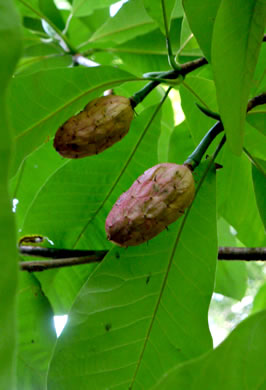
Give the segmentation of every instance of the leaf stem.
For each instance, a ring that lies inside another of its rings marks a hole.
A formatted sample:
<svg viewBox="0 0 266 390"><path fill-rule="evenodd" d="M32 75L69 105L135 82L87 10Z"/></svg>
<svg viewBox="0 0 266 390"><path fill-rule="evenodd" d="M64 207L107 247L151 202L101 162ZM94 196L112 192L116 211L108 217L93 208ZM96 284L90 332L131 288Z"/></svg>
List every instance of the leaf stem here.
<svg viewBox="0 0 266 390"><path fill-rule="evenodd" d="M223 126L221 122L217 122L207 133L203 138L196 148L192 153L186 160L183 164L189 165L192 171L193 170L200 164L201 160L207 149L212 142L216 137L219 134L224 130Z"/></svg>
<svg viewBox="0 0 266 390"><path fill-rule="evenodd" d="M174 70L163 72L154 73L157 75L157 78L164 79L166 83L168 78L170 80L180 78L180 83L187 74L204 65L207 64L207 60L205 58L201 58L196 60L186 63L181 66L179 70ZM159 80L154 80L147 84L140 90L135 93L131 98L132 104L135 108L139 103L143 101L148 94L157 86L163 81Z"/></svg>

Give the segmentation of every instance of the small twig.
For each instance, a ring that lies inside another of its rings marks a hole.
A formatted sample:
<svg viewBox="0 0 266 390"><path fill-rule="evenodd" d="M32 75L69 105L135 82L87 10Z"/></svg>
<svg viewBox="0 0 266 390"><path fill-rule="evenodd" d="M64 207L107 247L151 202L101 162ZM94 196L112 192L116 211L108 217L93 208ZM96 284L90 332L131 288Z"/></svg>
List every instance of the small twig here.
<svg viewBox="0 0 266 390"><path fill-rule="evenodd" d="M52 248L32 247L20 247L19 250L22 255L45 257L50 257L50 260L32 261L23 261L19 263L21 271L38 272L56 268L60 268L85 264L101 262L108 252L107 250L97 251L76 250L60 249ZM219 247L218 260L237 261L235 260L248 261L266 261L266 248L249 248L227 247ZM64 258L58 258L63 255L67 257Z"/></svg>
<svg viewBox="0 0 266 390"><path fill-rule="evenodd" d="M228 260L232 261L236 260L249 261L265 261L266 259L266 248L264 247L245 248L239 247L220 247L219 249L218 256L218 260Z"/></svg>

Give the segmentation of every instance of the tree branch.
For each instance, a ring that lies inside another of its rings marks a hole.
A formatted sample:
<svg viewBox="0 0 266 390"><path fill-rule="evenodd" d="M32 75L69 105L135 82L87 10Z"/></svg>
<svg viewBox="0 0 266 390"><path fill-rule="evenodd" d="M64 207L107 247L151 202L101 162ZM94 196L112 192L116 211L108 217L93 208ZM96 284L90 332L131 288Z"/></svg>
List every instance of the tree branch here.
<svg viewBox="0 0 266 390"><path fill-rule="evenodd" d="M21 246L19 249L20 254L24 256L31 256L49 258L52 260L30 261L23 261L19 263L21 271L36 272L57 268L61 268L71 266L101 262L108 252L107 250L98 251L62 249L37 247L31 246ZM219 247L218 260L237 261L235 260L248 261L266 261L266 247L250 248L226 247Z"/></svg>

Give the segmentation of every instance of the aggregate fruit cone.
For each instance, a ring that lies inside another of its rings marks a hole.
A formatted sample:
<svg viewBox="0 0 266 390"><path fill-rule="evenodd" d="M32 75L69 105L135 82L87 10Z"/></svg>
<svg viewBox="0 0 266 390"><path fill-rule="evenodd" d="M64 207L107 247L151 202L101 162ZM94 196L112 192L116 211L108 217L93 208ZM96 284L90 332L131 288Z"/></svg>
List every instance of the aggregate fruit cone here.
<svg viewBox="0 0 266 390"><path fill-rule="evenodd" d="M54 141L54 147L58 153L64 157L76 159L97 154L103 151L122 139L126 135L129 130L134 113L130 99L122 96L110 95L95 99L86 105L83 111L69 119L57 130Z"/></svg>
<svg viewBox="0 0 266 390"><path fill-rule="evenodd" d="M195 188L194 179L191 171L188 166L169 163L163 163L155 166L144 172L132 185L128 190L120 196L107 217L105 227L108 239L118 245L125 247L138 245L153 238L161 232L170 224L174 222L183 215L186 208L192 203L195 193Z"/></svg>

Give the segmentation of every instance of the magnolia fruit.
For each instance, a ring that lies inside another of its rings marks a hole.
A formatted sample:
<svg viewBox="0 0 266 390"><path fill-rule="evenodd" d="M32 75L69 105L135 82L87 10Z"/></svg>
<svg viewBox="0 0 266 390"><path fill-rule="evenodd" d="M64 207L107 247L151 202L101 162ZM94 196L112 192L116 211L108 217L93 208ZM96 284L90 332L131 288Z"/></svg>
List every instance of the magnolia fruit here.
<svg viewBox="0 0 266 390"><path fill-rule="evenodd" d="M179 217L183 215L184 211L192 202L195 192L194 178L188 166L169 163L163 163L155 166L144 172L132 185L128 190L120 196L107 217L105 227L108 239L118 245L125 247L138 245L153 238L161 232L170 224L176 221Z"/></svg>
<svg viewBox="0 0 266 390"><path fill-rule="evenodd" d="M122 139L128 132L134 113L130 99L122 96L108 95L96 99L92 101L78 114L69 119L57 130L54 141L54 147L58 153L64 157L71 158L82 158L88 156L97 154L103 151Z"/></svg>

